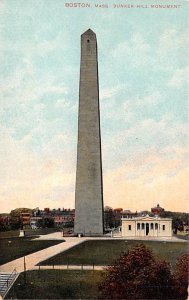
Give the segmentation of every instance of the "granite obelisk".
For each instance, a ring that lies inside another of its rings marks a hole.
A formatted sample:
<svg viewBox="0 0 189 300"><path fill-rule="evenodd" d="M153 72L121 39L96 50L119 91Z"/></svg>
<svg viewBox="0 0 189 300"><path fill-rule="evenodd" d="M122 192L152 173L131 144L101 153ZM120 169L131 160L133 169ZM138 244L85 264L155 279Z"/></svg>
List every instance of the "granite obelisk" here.
<svg viewBox="0 0 189 300"><path fill-rule="evenodd" d="M96 34L90 29L89 29L81 35L81 53L80 74L79 97L78 137L77 152L76 184L75 197L75 215L74 232L77 234L82 234L85 236L98 236L102 235L104 230L103 213L103 192L102 169L101 144L100 119L99 98L98 66L97 45Z"/></svg>

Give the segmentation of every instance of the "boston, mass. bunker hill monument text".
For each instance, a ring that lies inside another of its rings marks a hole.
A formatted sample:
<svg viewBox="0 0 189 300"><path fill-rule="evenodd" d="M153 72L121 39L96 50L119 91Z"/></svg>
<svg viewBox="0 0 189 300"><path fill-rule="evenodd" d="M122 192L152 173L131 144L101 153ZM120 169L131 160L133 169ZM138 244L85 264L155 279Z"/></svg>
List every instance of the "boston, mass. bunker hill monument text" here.
<svg viewBox="0 0 189 300"><path fill-rule="evenodd" d="M101 143L100 124L99 97L98 66L96 34L90 29L89 29L81 35L81 52L80 75L79 98L78 138L77 153L76 185L75 196L75 217L74 232L77 234L82 234L86 236L97 236L102 235L104 230L103 213L103 194L102 171Z"/></svg>

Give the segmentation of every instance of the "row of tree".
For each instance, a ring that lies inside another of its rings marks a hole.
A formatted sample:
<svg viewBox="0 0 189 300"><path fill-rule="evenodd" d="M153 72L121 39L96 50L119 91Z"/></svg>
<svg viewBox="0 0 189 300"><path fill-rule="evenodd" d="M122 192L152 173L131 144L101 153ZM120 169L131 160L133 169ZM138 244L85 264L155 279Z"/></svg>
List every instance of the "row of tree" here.
<svg viewBox="0 0 189 300"><path fill-rule="evenodd" d="M143 243L134 247L123 254L115 261L113 265L106 268L106 270L103 281L100 285L99 288L102 299L176 299L187 299L188 276L189 258L189 254L185 254L179 258L174 269L172 270L169 264L165 261L155 258L151 250L147 248Z"/></svg>
<svg viewBox="0 0 189 300"><path fill-rule="evenodd" d="M0 219L0 231L13 230L21 229L24 227L24 223L22 218L21 213L27 213L32 214L32 209L26 208L17 208L19 209L12 210L7 218L7 222L6 223L6 218ZM42 228L52 228L55 226L53 218L46 216L43 217L37 221L37 227Z"/></svg>
<svg viewBox="0 0 189 300"><path fill-rule="evenodd" d="M20 217L20 213L26 212L32 214L33 209L25 208L20 208L12 210L9 216L7 216L7 223L5 218L3 219L0 218L0 231L8 230L13 229L18 229L22 227L23 225L22 218ZM173 228L175 233L177 233L177 230L183 231L184 227L184 225L189 225L189 214L180 212L179 212L164 211L160 213L160 217L165 217L174 219L173 220ZM121 222L122 212L117 210L113 210L113 208L106 206L104 210L104 218L105 228L112 228L121 225ZM38 227L54 227L54 223L53 219L47 216L44 216L43 219L39 220ZM145 211L145 213L151 214L151 212ZM73 226L73 224L69 224L69 226Z"/></svg>

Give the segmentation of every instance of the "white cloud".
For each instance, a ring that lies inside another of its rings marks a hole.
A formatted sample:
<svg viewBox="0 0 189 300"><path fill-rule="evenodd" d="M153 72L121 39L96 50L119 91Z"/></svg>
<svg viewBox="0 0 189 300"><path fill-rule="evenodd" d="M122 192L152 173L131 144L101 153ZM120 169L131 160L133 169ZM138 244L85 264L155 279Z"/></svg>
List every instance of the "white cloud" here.
<svg viewBox="0 0 189 300"><path fill-rule="evenodd" d="M119 120L126 122L130 124L137 121L137 111L140 109L144 110L146 107L150 108L158 105L165 101L165 95L161 92L157 90L154 90L154 91L150 93L146 93L146 95L140 96L141 95L131 96L132 97L125 99L124 97L124 101L121 101L123 96L121 96L115 97L118 95L112 96L112 98L107 102L101 102L101 114L104 120L106 119ZM111 94L111 89L110 92Z"/></svg>
<svg viewBox="0 0 189 300"><path fill-rule="evenodd" d="M152 119L147 119L140 122L130 128L122 133L120 137L120 141L124 141L123 136L125 137L125 140L130 139L138 138L141 142L142 144L147 145L146 146L151 144L157 146L161 146L170 144L174 143L175 144L180 143L187 142L186 138L187 130L185 126L181 123L170 122L168 119L163 116L161 120L160 121L156 121Z"/></svg>
<svg viewBox="0 0 189 300"><path fill-rule="evenodd" d="M14 106L23 103L27 103L40 100L41 97L48 94L61 95L67 95L67 89L65 85L55 83L55 77L51 74L44 74L39 80L37 77L35 68L31 60L23 59L23 65L18 67L11 75L4 79L1 87L0 88L2 96L1 97L1 110L4 106L5 108L9 107L14 108Z"/></svg>
<svg viewBox="0 0 189 300"><path fill-rule="evenodd" d="M132 211L149 209L156 204L159 203L167 210L180 211L187 211L188 207L187 199L188 195L187 181L186 158L188 151L184 148L168 147L163 154L155 149L151 149L146 155L136 154L134 160L126 159L123 163L116 168L107 170L104 175L104 194L105 204L115 207L115 198L116 200L116 205L125 209L131 209Z"/></svg>
<svg viewBox="0 0 189 300"><path fill-rule="evenodd" d="M124 87L121 85L116 85L118 86L111 87L101 88L100 91L100 96L99 94L100 100L102 100L112 98L114 98Z"/></svg>
<svg viewBox="0 0 189 300"><path fill-rule="evenodd" d="M1 202L0 211L9 211L16 207L48 207L52 208L57 207L74 207L75 169L75 162L69 163L76 155L71 156L68 148L66 151L66 145L70 144L70 137L63 134L58 134L47 144L42 156L28 150L26 138L19 141L14 140L11 136L11 132L1 126L0 135L0 155L4 158L1 160L0 179L1 187L0 196ZM114 168L106 167L104 171L104 196L105 204L115 207L115 205L134 210L148 209L157 202L161 201L161 205L168 209L183 210L186 206L187 187L185 170L188 153L185 147L172 146L161 148L162 149L150 148L146 153L136 152L133 147L133 157L125 156L125 160L119 161L119 166ZM154 130L153 120L149 120L143 124L141 130L150 132L150 128ZM119 141L116 141L116 159L118 155ZM172 206L171 201L176 201L178 205ZM163 120L160 127L164 130ZM136 134L133 131L128 134ZM108 154L105 159L109 160ZM134 129L138 131L139 127Z"/></svg>
<svg viewBox="0 0 189 300"><path fill-rule="evenodd" d="M126 61L128 65L130 65L137 68L145 65L149 63L150 59L150 54L151 48L150 46L145 40L141 34L134 34L131 38L130 40L119 43L116 47L112 52L113 57L116 61L118 58L120 62Z"/></svg>
<svg viewBox="0 0 189 300"><path fill-rule="evenodd" d="M143 97L140 102L140 106L148 106L149 108L150 104L152 106L159 104L163 101L163 98L160 92L158 91L154 91L152 94L145 96L144 95L144 99ZM136 105L139 104L138 102Z"/></svg>
<svg viewBox="0 0 189 300"><path fill-rule="evenodd" d="M187 132L187 128L186 124L175 122L174 117L170 115L165 114L160 121L151 119L147 119L142 121L136 121L135 124L129 127L115 131L108 131L106 134L102 135L103 139L102 141L103 155L103 164L106 169L111 169L116 167L120 165L123 161L128 160L132 161L136 159L136 156L140 156L142 160L150 152L154 151L159 152L163 154L164 149L167 149L173 146L179 148L188 147ZM127 115L124 116L127 122Z"/></svg>
<svg viewBox="0 0 189 300"><path fill-rule="evenodd" d="M149 93L143 96L138 95L130 99L125 101L124 106L124 108L129 109L129 107L133 109L134 108L141 108L141 109L145 107L149 107L159 105L164 99L161 91L161 94L160 91L156 90L154 90L154 91L149 94Z"/></svg>
<svg viewBox="0 0 189 300"><path fill-rule="evenodd" d="M63 44L61 41L64 40L65 36L64 37L64 32L58 32L53 38L49 39L44 39L46 38L41 39L36 32L32 39L28 39L15 41L6 39L2 40L1 47L1 51L7 51L7 50L23 56L32 57L43 57L53 51L59 49L66 50L66 43Z"/></svg>
<svg viewBox="0 0 189 300"><path fill-rule="evenodd" d="M189 82L189 69L188 67L186 68L180 69L176 69L174 73L171 78L170 78L168 82L168 86L174 87L175 88L179 88L183 87L184 83L185 83Z"/></svg>
<svg viewBox="0 0 189 300"><path fill-rule="evenodd" d="M0 155L3 159L1 164L0 175L1 190L0 195L1 202L0 211L8 211L16 207L34 207L38 206L43 207L50 206L51 208L55 206L58 207L74 207L74 195L75 173L75 169L69 164L70 156L62 155L63 156L57 155L51 156L46 152L44 156L40 156L28 150L25 139L18 141L14 140L10 135L10 132L5 130L5 128L1 127L0 134L1 136ZM66 143L67 139L66 137L59 135L54 138L51 145L54 143Z"/></svg>
<svg viewBox="0 0 189 300"><path fill-rule="evenodd" d="M64 111L66 110L70 112L71 111L76 111L77 107L77 105L76 104L72 104L68 99L60 98L61 99L57 99L55 105L55 107L59 109L63 109Z"/></svg>
<svg viewBox="0 0 189 300"><path fill-rule="evenodd" d="M168 28L160 35L159 39L159 43L157 52L159 56L170 55L171 55L173 51L177 53L178 50L182 50L182 51L187 48L186 46L188 42L188 37L186 33L182 33L176 29L174 28Z"/></svg>

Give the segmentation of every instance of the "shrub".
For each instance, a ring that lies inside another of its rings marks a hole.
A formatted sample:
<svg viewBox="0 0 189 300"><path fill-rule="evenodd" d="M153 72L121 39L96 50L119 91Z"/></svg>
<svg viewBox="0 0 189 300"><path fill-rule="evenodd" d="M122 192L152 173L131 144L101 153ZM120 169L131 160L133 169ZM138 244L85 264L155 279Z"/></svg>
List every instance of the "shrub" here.
<svg viewBox="0 0 189 300"><path fill-rule="evenodd" d="M174 289L175 285L173 276L172 276L169 264L167 262L155 259L155 258L151 250L144 245L140 244L130 249L127 253L123 253L114 263L113 265L106 268L105 276L103 281L99 287L101 298L110 299L174 299Z"/></svg>

